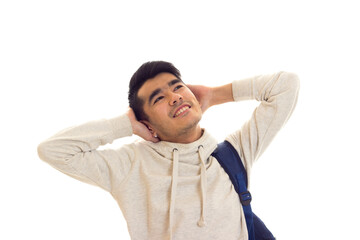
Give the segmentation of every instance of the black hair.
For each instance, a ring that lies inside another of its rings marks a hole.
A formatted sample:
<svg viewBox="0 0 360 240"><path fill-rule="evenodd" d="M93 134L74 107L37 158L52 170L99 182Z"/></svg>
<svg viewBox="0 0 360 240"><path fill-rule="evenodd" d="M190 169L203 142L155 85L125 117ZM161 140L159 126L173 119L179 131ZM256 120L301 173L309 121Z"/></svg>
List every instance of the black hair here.
<svg viewBox="0 0 360 240"><path fill-rule="evenodd" d="M129 105L133 110L137 119L140 120L148 120L148 117L144 111L143 108L144 101L138 97L138 92L145 82L150 79L161 73L166 72L172 74L177 78L181 80L181 75L178 69L171 63L163 61L150 61L141 65L139 69L134 73L130 80L129 86L129 90L128 95Z"/></svg>

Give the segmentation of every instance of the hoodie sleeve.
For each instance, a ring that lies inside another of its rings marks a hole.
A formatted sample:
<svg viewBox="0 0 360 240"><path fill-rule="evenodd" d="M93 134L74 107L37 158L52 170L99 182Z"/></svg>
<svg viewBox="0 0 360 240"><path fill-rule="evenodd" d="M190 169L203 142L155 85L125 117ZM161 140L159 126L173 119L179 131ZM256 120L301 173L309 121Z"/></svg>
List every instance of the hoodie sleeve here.
<svg viewBox="0 0 360 240"><path fill-rule="evenodd" d="M278 132L284 125L291 115L296 105L300 85L298 76L294 73L282 72L269 75L262 75L242 80L234 81L232 85L233 91L233 96L235 101L250 100L254 99L260 102L259 106L254 110L252 116L241 128L241 129L230 135L227 139L236 149L244 162L246 169L249 170L254 162L259 158Z"/></svg>
<svg viewBox="0 0 360 240"><path fill-rule="evenodd" d="M131 167L131 160L134 153L130 147L123 146L122 148L116 150L112 149L100 150L96 150L99 146L111 143L118 138L132 135L132 129L130 121L126 114L114 118L92 121L81 125L68 128L58 133L38 145L38 154L40 158L62 172L72 177L87 183L99 186L107 191L111 192L114 187L119 185L126 176Z"/></svg>

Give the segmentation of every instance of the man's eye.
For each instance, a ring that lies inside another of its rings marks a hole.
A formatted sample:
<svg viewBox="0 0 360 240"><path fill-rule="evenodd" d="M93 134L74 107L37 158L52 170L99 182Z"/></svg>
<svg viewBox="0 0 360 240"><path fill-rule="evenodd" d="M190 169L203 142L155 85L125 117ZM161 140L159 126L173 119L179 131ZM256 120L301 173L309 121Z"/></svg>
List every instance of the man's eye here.
<svg viewBox="0 0 360 240"><path fill-rule="evenodd" d="M157 100L154 101L154 105L156 103L164 97L162 96L161 96L155 99Z"/></svg>
<svg viewBox="0 0 360 240"><path fill-rule="evenodd" d="M175 87L174 90L175 91L181 88L182 87L184 86L181 85L179 85Z"/></svg>

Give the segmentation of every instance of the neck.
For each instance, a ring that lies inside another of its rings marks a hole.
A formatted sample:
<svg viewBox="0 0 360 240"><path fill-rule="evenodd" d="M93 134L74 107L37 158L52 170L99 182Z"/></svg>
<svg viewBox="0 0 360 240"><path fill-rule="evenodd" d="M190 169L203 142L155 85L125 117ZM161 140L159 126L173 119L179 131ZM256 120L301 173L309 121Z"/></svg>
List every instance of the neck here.
<svg viewBox="0 0 360 240"><path fill-rule="evenodd" d="M171 142L180 143L184 144L191 143L197 140L202 137L203 131L198 123L194 128L190 129L185 129L178 133L176 136L168 137L161 138L162 141L166 141Z"/></svg>

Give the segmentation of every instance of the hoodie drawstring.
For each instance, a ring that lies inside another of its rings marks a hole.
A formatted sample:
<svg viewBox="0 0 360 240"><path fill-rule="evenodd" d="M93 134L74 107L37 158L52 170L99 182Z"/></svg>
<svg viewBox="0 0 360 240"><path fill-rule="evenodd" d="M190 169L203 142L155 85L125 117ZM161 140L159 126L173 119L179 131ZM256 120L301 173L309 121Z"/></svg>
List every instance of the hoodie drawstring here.
<svg viewBox="0 0 360 240"><path fill-rule="evenodd" d="M176 191L178 179L178 165L179 155L178 150L179 149L175 148L173 150L173 165L172 178L171 191L170 204L169 219L170 235L170 239L172 239L172 230L174 222L174 212L176 195Z"/></svg>
<svg viewBox="0 0 360 240"><path fill-rule="evenodd" d="M200 174L201 181L201 185L202 203L201 216L199 221L198 222L198 226L200 227L204 227L206 224L205 218L206 214L206 210L205 212L206 206L206 193L207 183L206 168L204 158L203 147L201 144L198 149L199 155L199 157L201 161L201 176Z"/></svg>
<svg viewBox="0 0 360 240"><path fill-rule="evenodd" d="M176 192L178 180L178 171L179 153L177 148L173 148L173 159L172 180L171 189L170 204L169 219L169 223L170 239L172 239L173 232L172 231L174 223L174 214L175 206ZM201 207L201 215L199 220L197 224L198 224L199 227L204 227L206 224L205 218L206 216L206 210L205 212L206 206L206 195L207 183L206 168L204 158L203 146L201 144L198 148L198 152L201 163L200 162L201 170L200 178L201 184L201 196L202 200Z"/></svg>

